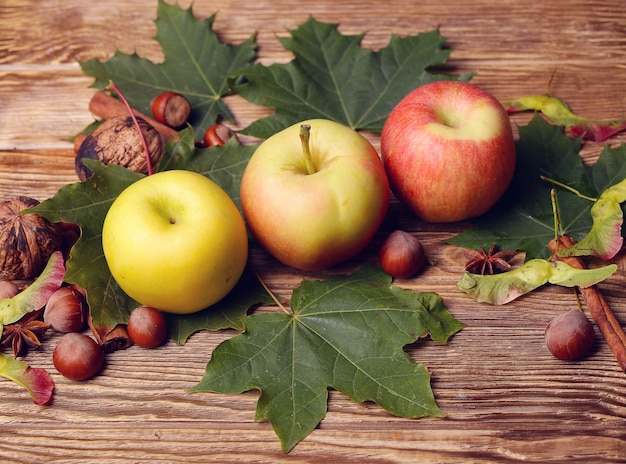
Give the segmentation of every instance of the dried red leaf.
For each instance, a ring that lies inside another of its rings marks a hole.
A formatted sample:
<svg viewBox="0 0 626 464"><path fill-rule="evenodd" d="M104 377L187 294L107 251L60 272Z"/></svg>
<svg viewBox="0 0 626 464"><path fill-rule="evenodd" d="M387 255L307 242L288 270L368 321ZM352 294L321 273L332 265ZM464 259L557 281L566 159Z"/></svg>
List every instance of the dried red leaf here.
<svg viewBox="0 0 626 464"><path fill-rule="evenodd" d="M532 95L510 100L505 100L501 102L508 114L527 111L536 111L540 112L549 120L555 124L563 126L566 134L573 137L582 137L586 140L600 142L604 141L618 133L626 130L626 119L595 119L583 117L573 113L567 104L561 100L554 97L543 95Z"/></svg>
<svg viewBox="0 0 626 464"><path fill-rule="evenodd" d="M32 368L24 362L0 353L0 375L21 385L28 390L35 404L42 405L49 403L51 400L55 386L54 382L49 374L46 370L39 368Z"/></svg>

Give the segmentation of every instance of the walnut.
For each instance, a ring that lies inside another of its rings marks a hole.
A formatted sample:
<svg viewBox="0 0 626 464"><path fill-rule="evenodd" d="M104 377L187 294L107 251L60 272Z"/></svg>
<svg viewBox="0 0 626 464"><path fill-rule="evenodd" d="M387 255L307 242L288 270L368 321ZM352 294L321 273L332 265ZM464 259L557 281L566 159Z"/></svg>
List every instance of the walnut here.
<svg viewBox="0 0 626 464"><path fill-rule="evenodd" d="M75 167L79 180L84 181L93 174L81 161L86 158L98 160L104 164L118 164L136 172L147 174L148 170L144 148L139 134L131 116L117 116L106 120L84 139L78 150L75 161ZM153 126L138 116L137 121L142 130L150 153L151 165L156 168L164 153L165 148L160 134Z"/></svg>
<svg viewBox="0 0 626 464"><path fill-rule="evenodd" d="M27 280L36 278L41 272L47 263L50 256L54 251L61 250L63 242L62 237L55 225L42 216L35 214L22 214L23 210L36 206L40 201L27 197L20 196L0 203L0 280Z"/></svg>

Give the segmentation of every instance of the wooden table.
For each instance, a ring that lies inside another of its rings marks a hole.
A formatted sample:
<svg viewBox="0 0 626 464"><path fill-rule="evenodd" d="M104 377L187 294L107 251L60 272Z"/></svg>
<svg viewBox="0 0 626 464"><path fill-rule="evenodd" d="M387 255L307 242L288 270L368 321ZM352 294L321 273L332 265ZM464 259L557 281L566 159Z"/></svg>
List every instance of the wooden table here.
<svg viewBox="0 0 626 464"><path fill-rule="evenodd" d="M501 308L477 304L455 288L464 263L461 251L442 242L463 226L433 227L405 214L403 227L416 232L437 264L417 279L398 282L402 287L439 292L452 314L468 326L446 345L427 342L411 354L433 372L432 384L439 405L447 412L447 418L410 420L391 416L375 404L356 404L338 392L331 392L327 416L310 436L285 455L269 423L255 422L256 391L240 395L192 394L187 391L199 381L214 347L234 333L200 332L180 348L171 342L155 351L133 348L110 355L102 375L83 383L66 380L55 372L50 357L58 335L48 339L40 351L27 355L27 363L50 370L57 385L53 406L37 407L22 389L9 381L0 383L0 460L4 462L406 462L459 463L482 462L625 462L626 456L626 378L600 336L592 354L584 361L568 363L555 360L545 348L543 334L546 323L573 300L570 292L550 287ZM413 34L438 28L455 49L449 62L455 72L479 71L473 81L501 99L545 93L554 70L551 93L567 101L576 112L592 117L624 117L626 105L626 6L623 0L568 0L556 2L528 0L318 1L281 0L245 2L196 0L193 9L198 18L218 13L214 28L224 42L240 43L256 31L261 62L285 62L291 58L275 39L313 16L321 22L339 22L343 34L367 33L362 46L374 48L385 46L391 34ZM72 146L67 140L94 119L87 109L92 79L82 74L76 60L107 59L118 49L157 61L163 57L154 39L157 1L1 0L0 9L0 201L22 194L45 200L66 184L75 181ZM269 259L262 250L254 249L251 254L271 288L286 298L304 276ZM601 287L618 316L626 324L625 261L618 259L619 271ZM229 99L242 128L266 112L235 97ZM603 144L588 143L582 153L590 162L599 154ZM515 116L514 122L525 125L530 115ZM611 145L626 141L623 134L610 140ZM374 244L363 255L370 258L376 252ZM178 1L186 9L190 0Z"/></svg>

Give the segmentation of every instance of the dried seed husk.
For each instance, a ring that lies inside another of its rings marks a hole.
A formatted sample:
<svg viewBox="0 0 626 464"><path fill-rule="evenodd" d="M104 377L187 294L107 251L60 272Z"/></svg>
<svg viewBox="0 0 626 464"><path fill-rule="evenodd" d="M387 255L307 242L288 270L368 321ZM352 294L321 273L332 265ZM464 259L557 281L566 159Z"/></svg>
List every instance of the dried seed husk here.
<svg viewBox="0 0 626 464"><path fill-rule="evenodd" d="M105 353L109 353L120 350L126 349L133 345L133 343L128 333L125 325L121 324L117 324L113 328L106 326L97 326L93 323L93 319L89 315L87 322L96 341Z"/></svg>

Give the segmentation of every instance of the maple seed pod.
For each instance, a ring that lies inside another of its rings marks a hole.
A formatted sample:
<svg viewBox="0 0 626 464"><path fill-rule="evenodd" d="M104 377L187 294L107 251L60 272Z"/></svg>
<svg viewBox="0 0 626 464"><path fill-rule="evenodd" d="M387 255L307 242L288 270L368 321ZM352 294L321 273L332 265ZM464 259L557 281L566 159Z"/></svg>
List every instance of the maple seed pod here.
<svg viewBox="0 0 626 464"><path fill-rule="evenodd" d="M102 367L104 363L104 353L96 341L87 335L80 333L66 333L59 341L53 352L53 363L58 372L68 379L79 381L87 380L95 375Z"/></svg>
<svg viewBox="0 0 626 464"><path fill-rule="evenodd" d="M219 123L216 123L209 127L205 132L203 139L204 145L205 147L218 146L223 146L230 138L235 137L234 133L231 129L224 125Z"/></svg>
<svg viewBox="0 0 626 464"><path fill-rule="evenodd" d="M546 344L549 350L557 359L564 360L574 360L579 358L586 354L593 344L595 336L593 326L587 317L578 309L573 309L557 316L549 322L545 330L545 338Z"/></svg>
<svg viewBox="0 0 626 464"><path fill-rule="evenodd" d="M79 289L73 286L64 286L55 291L47 302L44 312L44 321L50 324L55 331L65 333L82 331L86 326L89 313L88 306L85 296Z"/></svg>
<svg viewBox="0 0 626 464"><path fill-rule="evenodd" d="M172 128L178 128L184 125L187 121L191 112L191 106L186 97L179 93L171 91L167 91L160 94L151 101L151 111L155 120Z"/></svg>
<svg viewBox="0 0 626 464"><path fill-rule="evenodd" d="M426 262L426 256L423 247L416 237L402 230L396 230L389 235L383 243L379 251L379 261L384 271L393 277L398 278L407 278L413 276L422 269Z"/></svg>

